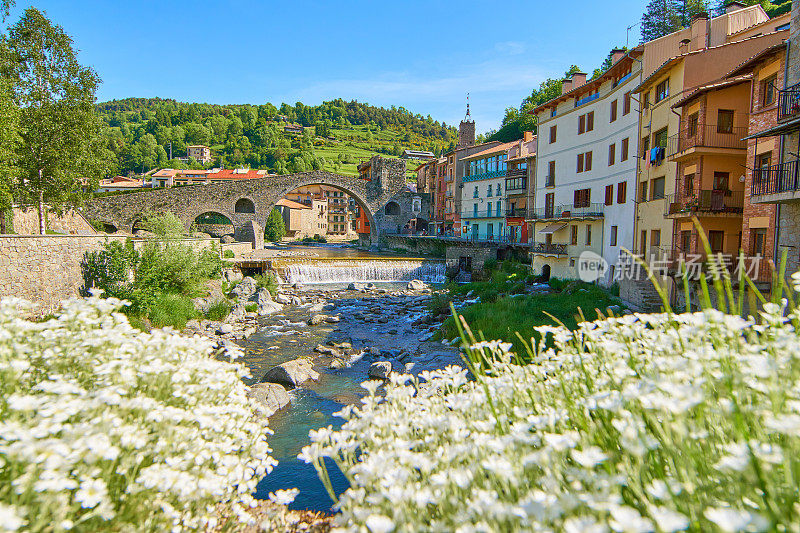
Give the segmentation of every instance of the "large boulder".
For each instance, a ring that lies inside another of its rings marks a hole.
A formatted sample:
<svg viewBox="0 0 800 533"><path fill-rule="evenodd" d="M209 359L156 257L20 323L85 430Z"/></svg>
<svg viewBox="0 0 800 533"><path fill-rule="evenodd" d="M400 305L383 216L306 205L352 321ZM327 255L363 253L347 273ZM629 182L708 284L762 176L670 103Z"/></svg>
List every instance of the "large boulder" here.
<svg viewBox="0 0 800 533"><path fill-rule="evenodd" d="M233 289L231 292L238 300L248 300L258 289L258 285L254 278L247 276L242 279Z"/></svg>
<svg viewBox="0 0 800 533"><path fill-rule="evenodd" d="M234 283L238 282L242 280L244 276L240 270L230 268L232 269L226 269L222 271L222 277L229 283Z"/></svg>
<svg viewBox="0 0 800 533"><path fill-rule="evenodd" d="M259 289L257 295L258 315L263 316L279 312L283 309L283 305L277 302L273 301L271 295L268 290L262 288Z"/></svg>
<svg viewBox="0 0 800 533"><path fill-rule="evenodd" d="M230 323L241 321L245 319L246 314L246 310L243 303L239 302L234 304L229 314L224 321Z"/></svg>
<svg viewBox="0 0 800 533"><path fill-rule="evenodd" d="M423 290L427 288L428 288L427 284L419 280L414 279L410 281L407 286L408 291L409 290Z"/></svg>
<svg viewBox="0 0 800 533"><path fill-rule="evenodd" d="M258 383L249 388L247 396L261 407L264 416L270 416L279 409L287 405L291 402L291 398L286 390L282 385L275 383Z"/></svg>
<svg viewBox="0 0 800 533"><path fill-rule="evenodd" d="M275 301L281 304L290 304L292 301L291 297L282 293L278 293L275 298Z"/></svg>
<svg viewBox="0 0 800 533"><path fill-rule="evenodd" d="M312 316L311 316L308 322L309 325L314 326L319 325L327 321L327 315L317 314Z"/></svg>
<svg viewBox="0 0 800 533"><path fill-rule="evenodd" d="M317 381L320 376L313 368L311 361L307 359L294 359L276 366L267 371L262 378L260 382L277 383L293 389L306 381L311 380Z"/></svg>
<svg viewBox="0 0 800 533"><path fill-rule="evenodd" d="M368 377L372 379L387 379L392 370L392 366L391 362L387 361L378 361L371 364L368 371Z"/></svg>

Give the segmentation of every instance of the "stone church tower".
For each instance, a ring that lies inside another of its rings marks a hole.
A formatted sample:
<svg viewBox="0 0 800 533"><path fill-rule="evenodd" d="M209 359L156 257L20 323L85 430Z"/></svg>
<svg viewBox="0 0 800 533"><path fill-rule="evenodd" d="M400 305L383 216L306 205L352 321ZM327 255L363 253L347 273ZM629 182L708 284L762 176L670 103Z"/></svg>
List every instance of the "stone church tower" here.
<svg viewBox="0 0 800 533"><path fill-rule="evenodd" d="M469 95L467 95L467 103L465 119L460 122L457 148L462 148L472 146L475 144L475 123L470 114L469 105Z"/></svg>

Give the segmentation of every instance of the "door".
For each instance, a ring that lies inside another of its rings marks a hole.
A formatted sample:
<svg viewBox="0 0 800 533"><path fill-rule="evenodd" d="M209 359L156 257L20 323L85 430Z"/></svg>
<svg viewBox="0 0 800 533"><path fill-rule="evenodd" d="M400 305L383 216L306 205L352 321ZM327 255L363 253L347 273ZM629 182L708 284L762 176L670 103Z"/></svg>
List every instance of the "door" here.
<svg viewBox="0 0 800 533"><path fill-rule="evenodd" d="M724 238L724 232L717 230L712 230L708 232L708 238L712 253L716 254L723 252Z"/></svg>

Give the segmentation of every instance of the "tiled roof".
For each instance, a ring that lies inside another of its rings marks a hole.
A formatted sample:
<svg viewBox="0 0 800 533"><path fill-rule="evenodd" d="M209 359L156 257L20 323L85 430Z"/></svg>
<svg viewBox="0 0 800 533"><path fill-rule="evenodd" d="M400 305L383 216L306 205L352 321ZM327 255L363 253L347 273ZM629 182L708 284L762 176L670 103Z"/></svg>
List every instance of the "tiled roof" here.
<svg viewBox="0 0 800 533"><path fill-rule="evenodd" d="M310 206L284 198L275 203L278 205L286 207L292 209L312 209L312 207Z"/></svg>
<svg viewBox="0 0 800 533"><path fill-rule="evenodd" d="M503 152L507 152L511 148L517 144L520 141L518 140L510 142L503 143L494 147L478 152L466 157L462 158L462 160L469 160L483 157L489 155Z"/></svg>

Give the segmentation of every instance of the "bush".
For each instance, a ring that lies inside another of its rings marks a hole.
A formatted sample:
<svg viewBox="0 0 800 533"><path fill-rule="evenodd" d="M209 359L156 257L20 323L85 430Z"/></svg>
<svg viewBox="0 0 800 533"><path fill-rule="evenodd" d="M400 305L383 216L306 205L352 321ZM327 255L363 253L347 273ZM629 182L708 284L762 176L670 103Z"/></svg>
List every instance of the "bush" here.
<svg viewBox="0 0 800 533"><path fill-rule="evenodd" d="M181 330L185 328L188 321L199 316L191 299L185 296L177 294L161 294L154 298L148 312L148 317L152 325L158 328L170 326L177 330Z"/></svg>
<svg viewBox="0 0 800 533"><path fill-rule="evenodd" d="M490 287L484 291L480 295L481 299L481 303L492 303L497 301L500 296L499 292L495 287Z"/></svg>
<svg viewBox="0 0 800 533"><path fill-rule="evenodd" d="M269 291L272 296L276 295L278 291L278 285L277 280L275 276L272 272L267 272L267 273L254 276L254 278L259 288L263 288Z"/></svg>
<svg viewBox="0 0 800 533"><path fill-rule="evenodd" d="M620 293L620 286L618 282L614 282L609 288L609 292L614 296L619 297Z"/></svg>
<svg viewBox="0 0 800 533"><path fill-rule="evenodd" d="M497 269L498 263L496 259L492 258L488 259L484 262L483 270L487 271L492 271Z"/></svg>
<svg viewBox="0 0 800 533"><path fill-rule="evenodd" d="M245 311L248 312L256 312L258 309L258 304L254 302L250 302L245 304Z"/></svg>
<svg viewBox="0 0 800 533"><path fill-rule="evenodd" d="M265 240L272 242L280 242L285 235L286 231L283 216L278 208L273 208L269 215L265 225L265 234L264 236Z"/></svg>
<svg viewBox="0 0 800 533"><path fill-rule="evenodd" d="M213 321L223 321L230 313L231 309L231 305L228 301L224 300L218 300L210 306L206 312L206 318Z"/></svg>
<svg viewBox="0 0 800 533"><path fill-rule="evenodd" d="M569 280L565 280L557 278L551 277L548 282L549 286L553 291L560 292L573 281Z"/></svg>
<svg viewBox="0 0 800 533"><path fill-rule="evenodd" d="M683 314L638 314L580 324L574 332L559 326L536 327L539 337L551 337L552 349L539 342L526 354L534 364L522 365L508 343L475 341L467 331L461 339L468 347L468 366L474 381L459 366L420 374L420 379L395 373L384 389L377 380L364 385L369 395L360 405L343 409L344 426L311 432L312 442L300 456L319 467L322 457L334 458L353 485L337 499L344 530L455 531L795 531L800 529L800 510L797 505L797 473L800 468L800 390L800 317L791 294L783 305L765 303L758 319L729 315L713 309Z"/></svg>
<svg viewBox="0 0 800 533"><path fill-rule="evenodd" d="M162 531L206 528L214 519L213 505L228 500L246 510L259 480L276 462L269 456L264 419L255 417L241 378L249 374L245 366L212 358L212 341L202 338L188 338L160 330L151 333L138 332L119 311L119 300L94 298L66 301L55 318L39 325L22 318L32 308L16 298L0 299L0 412L2 463L0 467L0 513L3 527L28 531Z"/></svg>
<svg viewBox="0 0 800 533"><path fill-rule="evenodd" d="M165 213L154 214L150 213L146 214L142 222L143 228L159 236L166 237L172 236L173 237L185 235L186 231L182 221L171 212L163 212Z"/></svg>
<svg viewBox="0 0 800 533"><path fill-rule="evenodd" d="M526 286L524 282L523 281L519 281L519 282L514 283L511 287L509 291L510 294L522 294L526 292Z"/></svg>
<svg viewBox="0 0 800 533"><path fill-rule="evenodd" d="M451 300L446 293L435 293L426 305L429 312L435 317L446 315L450 315L451 313L450 304L451 306Z"/></svg>
<svg viewBox="0 0 800 533"><path fill-rule="evenodd" d="M231 250L225 250L223 254L223 258L226 259L231 259L235 258L235 255L233 251Z"/></svg>

